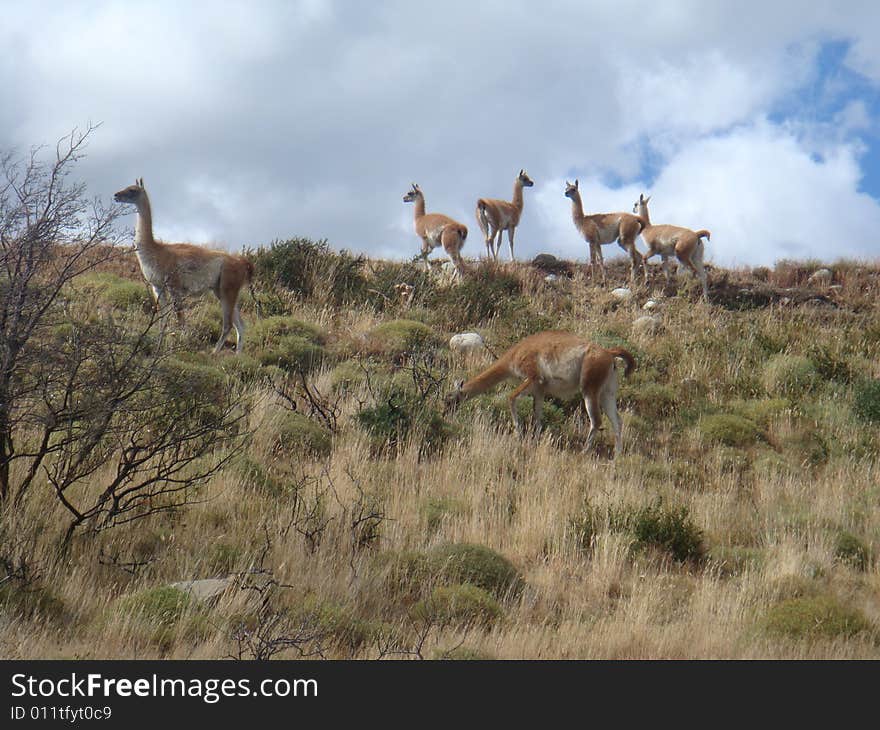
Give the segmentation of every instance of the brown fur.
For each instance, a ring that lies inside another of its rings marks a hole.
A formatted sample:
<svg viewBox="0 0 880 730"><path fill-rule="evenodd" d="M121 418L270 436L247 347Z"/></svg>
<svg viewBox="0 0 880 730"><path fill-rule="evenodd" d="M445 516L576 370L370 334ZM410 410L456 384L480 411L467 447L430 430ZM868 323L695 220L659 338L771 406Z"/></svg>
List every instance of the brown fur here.
<svg viewBox="0 0 880 730"><path fill-rule="evenodd" d="M223 329L214 349L215 354L221 350L232 327L236 329L236 353L241 352L244 342L244 326L237 303L241 287L253 280L253 264L243 257L186 243L170 244L157 241L153 236L151 206L141 178L135 184L115 193L115 201L136 205L138 213L135 240L135 247L141 270L153 293L157 307L161 307L166 299L170 300L177 314L179 325L183 324L183 299L188 295L196 295L210 289L220 301L223 314Z"/></svg>
<svg viewBox="0 0 880 730"><path fill-rule="evenodd" d="M422 238L422 247L421 252L425 265L425 269L429 271L428 256L433 249L441 244L454 263L458 276L462 276L466 271L466 266L460 252L466 240L468 231L467 227L447 216L435 213L426 214L424 196L417 184L413 183L411 190L404 196L403 202L414 202L414 225L417 235Z"/></svg>
<svg viewBox="0 0 880 730"><path fill-rule="evenodd" d="M524 205L523 188L534 186L533 182L522 168L515 181L512 201L482 198L478 200L476 210L476 218L484 236L488 255L497 260L503 233L507 229L511 260L515 260L514 253L514 232L520 221Z"/></svg>
<svg viewBox="0 0 880 730"><path fill-rule="evenodd" d="M635 245L636 238L645 226L645 221L638 216L623 212L585 215L577 181L573 184L566 182L565 196L572 200L572 218L577 229L589 244L592 271L598 266L604 279L606 275L601 246L615 242L628 253L631 260L631 280L635 282L636 272L639 266L643 268L645 281L647 284L647 271L643 260Z"/></svg>
<svg viewBox="0 0 880 730"><path fill-rule="evenodd" d="M504 380L511 378L520 379L521 383L509 396L511 416L518 429L523 428L516 410L516 402L521 395L531 394L533 398L533 427L535 436L540 435L542 406L545 395L552 395L566 400L579 396L583 398L590 420L587 449L591 448L600 425L603 411L609 418L615 431L615 455L622 449L621 425L616 406L617 381L615 359L620 358L626 362L625 375L629 374L636 365L633 356L623 348L604 348L572 333L560 331L544 331L525 338L512 347L482 373L459 385L446 399L450 405L463 401L487 391Z"/></svg>
<svg viewBox="0 0 880 730"><path fill-rule="evenodd" d="M633 208L647 224L641 234L648 247L648 253L642 258L646 261L655 255L660 254L667 281L671 281L671 266L669 259L673 255L699 279L702 285L704 299L708 299L708 289L707 276L703 262L704 245L701 238L710 239L710 232L705 229L695 231L682 227L671 225L651 225L648 207L649 196L640 195Z"/></svg>

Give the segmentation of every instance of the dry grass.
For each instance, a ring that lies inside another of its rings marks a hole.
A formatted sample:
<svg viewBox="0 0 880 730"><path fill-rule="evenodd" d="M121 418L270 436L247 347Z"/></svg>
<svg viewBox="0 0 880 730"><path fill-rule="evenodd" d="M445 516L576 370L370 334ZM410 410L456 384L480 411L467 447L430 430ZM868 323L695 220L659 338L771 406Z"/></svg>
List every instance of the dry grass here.
<svg viewBox="0 0 880 730"><path fill-rule="evenodd" d="M199 502L183 510L76 540L64 556L57 547L63 517L47 487L33 490L23 509L2 514L3 556L26 559L33 580L0 588L0 655L9 658L214 658L241 654L243 633L298 640L275 656L376 657L617 658L880 658L880 599L878 479L880 437L851 411L853 388L865 378L877 377L880 358L880 272L875 265L836 264L834 302L773 304L743 309L724 300L705 305L686 276L676 298L653 289L638 292L634 304L618 305L582 271L551 286L528 267L504 269L519 279L522 307L469 323L498 348L512 329L545 319L605 343L624 342L636 354L639 369L622 388L625 454L615 463L604 441L597 454L581 453L576 409L562 405L540 443L523 442L483 399L447 416L454 430L426 451L420 420L394 448L380 449L355 416L397 388L425 411L441 408L437 391L418 399L413 359L384 357L368 335L384 322L412 316L429 325L441 342L454 332L434 323L451 321L453 292L431 292L416 313L378 311L367 299L335 307L274 292L288 314L326 332L329 361L309 381L339 417L329 456L281 451L273 444L287 404L274 387L287 388L303 414L310 411L294 377L272 370L240 384L251 404L248 452L199 490ZM412 607L431 598L447 578L429 556L449 543L483 545L510 560L524 578L524 590L493 597L491 622L429 618ZM659 509L682 510L701 532L703 558L679 562L660 545L640 542L622 515L657 505ZM735 287L802 287L819 264L782 264L775 270L725 272L721 295ZM776 392L766 364L780 355L809 359L818 374L808 390ZM235 575L231 588L215 603L204 605L156 591L176 580ZM726 414L750 421L757 436L741 441L706 437L700 419ZM491 360L459 360L441 345L425 368L446 384ZM632 335L631 325L648 296L660 296L663 332L653 337ZM332 369L348 359L366 375L363 380L333 396ZM867 561L846 561L837 547L844 532L866 551ZM820 620L808 612L816 605L830 617L819 631L799 623ZM267 607L260 609L257 590L275 581ZM597 516L586 537L579 521L587 509ZM187 331L195 349L205 350L198 331ZM128 275L118 262L112 273Z"/></svg>

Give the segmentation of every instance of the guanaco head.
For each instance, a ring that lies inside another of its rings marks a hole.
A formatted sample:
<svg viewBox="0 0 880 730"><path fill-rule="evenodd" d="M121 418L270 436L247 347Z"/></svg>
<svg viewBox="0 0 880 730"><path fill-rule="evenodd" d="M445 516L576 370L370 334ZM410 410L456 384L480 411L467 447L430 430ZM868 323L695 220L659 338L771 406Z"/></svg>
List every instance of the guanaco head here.
<svg viewBox="0 0 880 730"><path fill-rule="evenodd" d="M422 197L422 192L417 184L413 182L411 190L407 192L403 198L403 202L407 202L406 203L415 201L417 198Z"/></svg>
<svg viewBox="0 0 880 730"><path fill-rule="evenodd" d="M577 178L573 184L566 181L565 193L564 193L566 197L573 198L578 191L578 181Z"/></svg>
<svg viewBox="0 0 880 730"><path fill-rule="evenodd" d="M640 194L639 200L634 204L633 209L633 214L641 215L644 208L646 208L651 196L647 196L647 197L642 194Z"/></svg>
<svg viewBox="0 0 880 730"><path fill-rule="evenodd" d="M521 169L518 176L518 180L522 185L524 187L533 187L534 183L524 170L525 169Z"/></svg>
<svg viewBox="0 0 880 730"><path fill-rule="evenodd" d="M464 400L465 395L462 389L465 380L459 380L454 382L454 389L444 397L444 403L445 405L444 412L448 412Z"/></svg>
<svg viewBox="0 0 880 730"><path fill-rule="evenodd" d="M114 194L114 199L116 202L136 204L139 199L145 192L143 180L142 178L136 180L135 184L127 187L119 191Z"/></svg>

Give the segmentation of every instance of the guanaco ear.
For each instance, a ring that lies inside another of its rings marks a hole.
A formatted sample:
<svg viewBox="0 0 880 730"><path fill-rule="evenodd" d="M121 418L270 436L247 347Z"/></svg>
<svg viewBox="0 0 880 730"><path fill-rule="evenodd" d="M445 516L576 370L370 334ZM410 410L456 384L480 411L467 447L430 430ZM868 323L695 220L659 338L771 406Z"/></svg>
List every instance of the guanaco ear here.
<svg viewBox="0 0 880 730"><path fill-rule="evenodd" d="M519 173L520 176L523 176L525 173L524 169L521 169Z"/></svg>
<svg viewBox="0 0 880 730"><path fill-rule="evenodd" d="M651 197L652 196L647 196L644 201L646 204L650 201Z"/></svg>
<svg viewBox="0 0 880 730"><path fill-rule="evenodd" d="M574 185L575 189L578 189L579 187L579 183L578 179L576 179Z"/></svg>

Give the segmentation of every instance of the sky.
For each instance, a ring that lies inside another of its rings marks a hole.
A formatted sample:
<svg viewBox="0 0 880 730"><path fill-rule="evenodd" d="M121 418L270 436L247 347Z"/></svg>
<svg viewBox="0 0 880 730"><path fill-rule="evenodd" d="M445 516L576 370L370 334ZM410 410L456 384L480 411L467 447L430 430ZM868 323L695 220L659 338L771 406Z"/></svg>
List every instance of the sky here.
<svg viewBox="0 0 880 730"><path fill-rule="evenodd" d="M101 123L76 171L91 193L110 201L113 193L142 176L151 199L156 237L239 250L297 236L327 239L334 248L405 260L421 249L404 195L413 181L424 191L428 211L446 213L469 226L464 256L474 258L486 253L473 211L478 197L511 198L515 176L523 167L534 180L515 239L518 259L544 252L587 261L587 246L573 226L564 181L578 178L586 212L630 211L640 193L650 194L652 221L712 230L705 259L718 265L770 265L781 259L877 259L880 241L880 6L876 0L811 3L789 1L613 0L341 2L314 0L231 2L21 2L3 0L0 30L0 150L26 151L91 123ZM134 231L134 213L124 223Z"/></svg>

